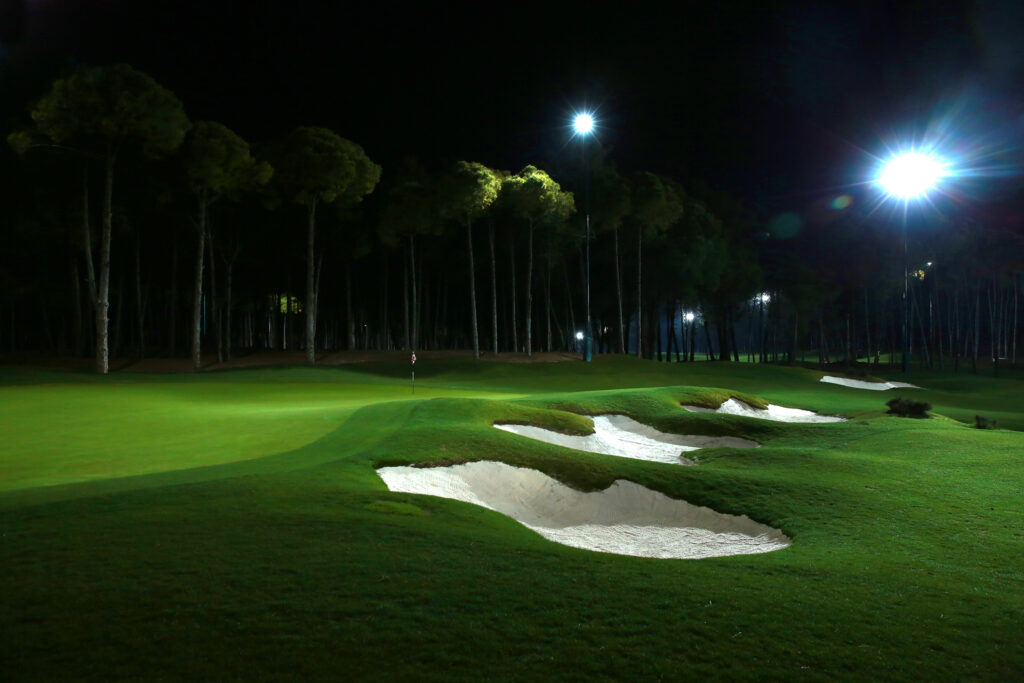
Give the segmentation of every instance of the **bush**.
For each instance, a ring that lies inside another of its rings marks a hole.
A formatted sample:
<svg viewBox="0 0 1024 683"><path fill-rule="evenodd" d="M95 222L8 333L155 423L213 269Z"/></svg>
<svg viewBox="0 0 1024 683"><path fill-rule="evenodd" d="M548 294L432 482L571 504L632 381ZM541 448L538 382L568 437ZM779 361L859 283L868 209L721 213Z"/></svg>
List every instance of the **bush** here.
<svg viewBox="0 0 1024 683"><path fill-rule="evenodd" d="M974 415L975 423L975 428L980 429L995 429L997 422L980 415Z"/></svg>
<svg viewBox="0 0 1024 683"><path fill-rule="evenodd" d="M931 409L931 405L926 402L900 398L895 398L885 403L889 408L888 413L902 417L923 418L928 418L927 412Z"/></svg>

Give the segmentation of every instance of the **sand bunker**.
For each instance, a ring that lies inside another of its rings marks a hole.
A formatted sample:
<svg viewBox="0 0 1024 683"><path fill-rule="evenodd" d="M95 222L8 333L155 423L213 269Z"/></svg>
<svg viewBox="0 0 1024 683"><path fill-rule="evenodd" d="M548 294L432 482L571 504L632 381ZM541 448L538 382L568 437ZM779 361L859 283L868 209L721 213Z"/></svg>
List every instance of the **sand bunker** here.
<svg viewBox="0 0 1024 683"><path fill-rule="evenodd" d="M885 390L899 388L921 388L919 386L903 382L873 382L830 376L824 376L819 380L821 382L839 385L853 388L873 390Z"/></svg>
<svg viewBox="0 0 1024 683"><path fill-rule="evenodd" d="M723 514L678 500L626 480L617 480L605 491L587 493L573 489L539 471L492 461L482 461L447 467L427 468L389 467L376 470L390 490L443 497L475 504L507 515L555 542L574 547L617 554L643 557L689 559L770 552L787 547L791 542L781 531L755 522L747 517Z"/></svg>
<svg viewBox="0 0 1024 683"><path fill-rule="evenodd" d="M796 423L829 423L846 421L845 417L821 415L805 410L785 407L769 404L767 410L760 409L735 399L729 398L719 408L715 409L691 405L682 405L687 410L693 412L713 412L732 415L738 415L776 421Z"/></svg>
<svg viewBox="0 0 1024 683"><path fill-rule="evenodd" d="M680 455L681 452L714 447L757 448L759 444L751 440L735 437L720 437L700 435L682 435L665 433L621 414L592 416L595 434L586 436L566 435L539 427L527 425L495 424L496 428L540 441L577 450L643 460L675 464L694 465L693 461Z"/></svg>

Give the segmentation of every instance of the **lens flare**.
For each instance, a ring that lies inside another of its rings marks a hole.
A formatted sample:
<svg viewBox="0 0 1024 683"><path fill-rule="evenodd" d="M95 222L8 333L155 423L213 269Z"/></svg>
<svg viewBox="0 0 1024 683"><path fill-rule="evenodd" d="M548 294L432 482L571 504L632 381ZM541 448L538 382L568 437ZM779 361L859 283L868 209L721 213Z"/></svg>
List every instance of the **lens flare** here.
<svg viewBox="0 0 1024 683"><path fill-rule="evenodd" d="M852 204L853 200L852 196L848 194L843 194L834 198L831 203L831 208L834 210L843 210L847 208Z"/></svg>

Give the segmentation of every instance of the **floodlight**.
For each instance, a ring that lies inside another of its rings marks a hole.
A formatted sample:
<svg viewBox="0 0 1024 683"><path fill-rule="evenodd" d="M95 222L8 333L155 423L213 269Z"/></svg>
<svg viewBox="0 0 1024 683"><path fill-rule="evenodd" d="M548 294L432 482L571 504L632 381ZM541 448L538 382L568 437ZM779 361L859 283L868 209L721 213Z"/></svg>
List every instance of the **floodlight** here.
<svg viewBox="0 0 1024 683"><path fill-rule="evenodd" d="M576 335L576 339L579 340L583 340L584 338L584 333L582 332L577 332Z"/></svg>
<svg viewBox="0 0 1024 683"><path fill-rule="evenodd" d="M685 314L685 318L687 322L691 322L694 320L695 316L693 312L688 312Z"/></svg>
<svg viewBox="0 0 1024 683"><path fill-rule="evenodd" d="M875 180L888 196L900 199L906 203L912 199L925 198L929 190L935 187L940 180L952 174L947 163L936 155L919 151L907 151L894 156L884 165ZM904 283L901 305L902 331L902 369L905 374L909 371L909 276L907 243L906 216L904 213L903 228Z"/></svg>
<svg viewBox="0 0 1024 683"><path fill-rule="evenodd" d="M574 119L574 128L577 134L584 135L588 134L593 130L594 124L594 120L591 114L587 113L580 113Z"/></svg>
<svg viewBox="0 0 1024 683"><path fill-rule="evenodd" d="M946 164L941 160L931 155L919 152L910 152L896 155L883 168L877 180L884 190L890 195L907 200L923 196L936 185L939 180L946 176Z"/></svg>

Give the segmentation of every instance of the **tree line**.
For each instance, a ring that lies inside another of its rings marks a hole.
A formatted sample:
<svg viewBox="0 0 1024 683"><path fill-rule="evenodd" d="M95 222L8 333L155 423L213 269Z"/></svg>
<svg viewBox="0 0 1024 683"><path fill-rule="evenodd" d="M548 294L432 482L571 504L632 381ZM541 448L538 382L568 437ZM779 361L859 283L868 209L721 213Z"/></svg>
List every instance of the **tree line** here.
<svg viewBox="0 0 1024 683"><path fill-rule="evenodd" d="M475 354L575 350L592 308L591 330L597 350L665 360L734 360L892 363L900 348L903 257L900 227L883 215L853 206L828 207L812 217L766 216L726 193L647 170L619 170L610 151L589 140L586 160L559 155L511 172L464 160L429 165L411 156L384 170L360 145L327 128L301 125L275 141L249 143L221 122L189 120L179 99L145 73L121 64L77 67L56 80L8 135L0 281L7 310L0 338L12 352L31 349L94 357L96 372L107 373L111 356L191 356L193 367L260 349L303 349L308 363L316 363L318 350L472 348ZM1022 244L1020 225L1010 219L1017 196L971 209L960 207L925 225L908 224L910 344L920 365L1016 362Z"/></svg>

